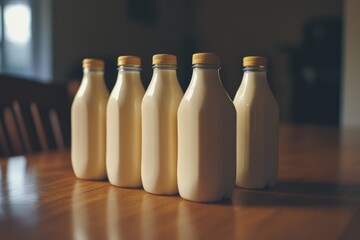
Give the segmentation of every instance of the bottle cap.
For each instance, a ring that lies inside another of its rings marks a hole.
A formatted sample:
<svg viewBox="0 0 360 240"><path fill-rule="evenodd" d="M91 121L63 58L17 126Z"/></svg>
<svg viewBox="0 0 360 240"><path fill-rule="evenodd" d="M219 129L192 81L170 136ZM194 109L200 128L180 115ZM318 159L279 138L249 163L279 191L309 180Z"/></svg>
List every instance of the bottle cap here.
<svg viewBox="0 0 360 240"><path fill-rule="evenodd" d="M265 57L257 56L248 56L243 58L243 66L246 67L257 67L261 66L266 67L267 65L267 59Z"/></svg>
<svg viewBox="0 0 360 240"><path fill-rule="evenodd" d="M155 64L176 65L177 63L177 57L175 55L169 54L155 54L157 55L153 55L152 60L152 64L155 65Z"/></svg>
<svg viewBox="0 0 360 240"><path fill-rule="evenodd" d="M192 64L204 64L219 65L220 61L219 62L219 57L217 54L213 53L194 53L192 57Z"/></svg>
<svg viewBox="0 0 360 240"><path fill-rule="evenodd" d="M119 56L118 59L118 66L141 66L141 59L139 57L135 56Z"/></svg>
<svg viewBox="0 0 360 240"><path fill-rule="evenodd" d="M91 59L87 58L83 60L83 68L97 68L104 69L105 64L103 60L97 59Z"/></svg>

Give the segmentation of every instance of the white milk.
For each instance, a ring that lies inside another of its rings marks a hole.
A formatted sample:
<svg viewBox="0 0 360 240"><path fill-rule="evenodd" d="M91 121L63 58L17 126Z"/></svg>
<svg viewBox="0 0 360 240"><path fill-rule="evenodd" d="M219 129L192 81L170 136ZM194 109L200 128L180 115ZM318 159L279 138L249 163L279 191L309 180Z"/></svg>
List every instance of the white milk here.
<svg viewBox="0 0 360 240"><path fill-rule="evenodd" d="M108 100L109 94L104 82L104 61L93 59L84 59L83 63L84 71L82 82L72 104L71 115L71 135L72 139L71 156L73 169L76 176L82 179L103 179L106 177L105 158L105 153L106 141L105 137L106 131L106 105Z"/></svg>
<svg viewBox="0 0 360 240"><path fill-rule="evenodd" d="M145 92L140 77L140 58L133 56L122 56L118 58L119 70L117 80L109 99L107 106L107 128L106 165L108 177L111 184L121 187L141 187L141 102Z"/></svg>
<svg viewBox="0 0 360 240"><path fill-rule="evenodd" d="M271 92L267 81L266 68L266 59L261 57L246 57L244 60L244 73L242 82L238 91L235 97L234 102L237 112L237 171L236 186L247 188L253 188L260 189L269 186L273 186L276 181L278 169L278 126L279 112L277 103Z"/></svg>
<svg viewBox="0 0 360 240"><path fill-rule="evenodd" d="M218 55L210 53L199 53L193 55L193 75L189 86L179 107L178 114L178 132L179 136L178 153L178 185L180 196L191 201L206 202L220 201L223 198L230 198L235 185L236 167L236 112L233 104L224 89L219 76L219 60Z"/></svg>
<svg viewBox="0 0 360 240"><path fill-rule="evenodd" d="M183 93L178 81L176 73L176 56L167 54L159 54L153 56L153 66L154 70L152 79L143 99L142 104L142 154L141 171L142 183L145 191L155 194L171 195L178 193L176 171L177 173L177 110L183 95Z"/></svg>

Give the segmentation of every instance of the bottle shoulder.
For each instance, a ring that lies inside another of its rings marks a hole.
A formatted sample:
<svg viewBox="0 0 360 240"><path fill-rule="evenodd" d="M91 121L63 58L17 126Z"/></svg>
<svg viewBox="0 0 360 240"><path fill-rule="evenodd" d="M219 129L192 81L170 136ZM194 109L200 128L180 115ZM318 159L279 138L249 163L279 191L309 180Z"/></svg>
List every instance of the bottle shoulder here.
<svg viewBox="0 0 360 240"><path fill-rule="evenodd" d="M258 119L250 122L254 123L257 122L261 124L260 122L266 117L266 119L278 118L279 114L279 108L277 103L275 99L273 98L269 99L261 98L257 98L253 96L252 98L239 98L234 101L234 105L236 109L237 115L239 117L244 118L251 117L249 118L254 118Z"/></svg>
<svg viewBox="0 0 360 240"><path fill-rule="evenodd" d="M208 84L204 82L195 82L191 81L188 88L184 94L184 98L188 101L203 101L210 102L210 104L213 100L215 102L224 101L231 101L231 100L228 95L222 84L221 84L219 80L216 81L218 82Z"/></svg>
<svg viewBox="0 0 360 240"><path fill-rule="evenodd" d="M177 80L178 79L172 79L171 81L167 81L168 79L164 81L162 80L164 79L152 79L146 91L145 92L144 99L147 99L155 101L162 101L168 99L177 100L182 98L184 94Z"/></svg>
<svg viewBox="0 0 360 240"><path fill-rule="evenodd" d="M255 94L251 94L247 95L245 94L243 95L236 95L233 102L234 102L235 107L240 106L248 106L246 107L255 106L265 106L278 109L278 105L276 100L272 95L268 96L266 96L259 94L260 95Z"/></svg>
<svg viewBox="0 0 360 240"><path fill-rule="evenodd" d="M136 98L140 96L143 97L145 93L145 89L144 88L141 81L125 81L119 80L121 81L117 81L110 95L110 99L115 99L126 98L124 99L131 98Z"/></svg>
<svg viewBox="0 0 360 240"><path fill-rule="evenodd" d="M100 112L105 112L107 107L108 98L106 97L97 98L84 96L85 97L78 98L74 98L71 108L72 115L77 115L77 116L81 115L85 113L92 114L96 114Z"/></svg>
<svg viewBox="0 0 360 240"><path fill-rule="evenodd" d="M257 85L246 82L243 81L240 86L234 98L234 105L242 103L245 104L255 103L259 103L263 104L268 102L273 103L275 102L277 104L275 99L267 83L262 83Z"/></svg>
<svg viewBox="0 0 360 240"><path fill-rule="evenodd" d="M107 89L103 88L105 89L100 89L96 90L94 89L91 91L81 91L81 89L80 88L78 92L75 96L72 105L81 104L103 103L108 101L109 97L109 93Z"/></svg>
<svg viewBox="0 0 360 240"><path fill-rule="evenodd" d="M206 92L200 91L197 93L196 91L189 93L191 92L186 92L182 100L179 108L186 109L190 111L212 111L217 112L228 111L232 114L235 113L235 108L233 103L225 91L225 90L218 92L215 94L210 91Z"/></svg>

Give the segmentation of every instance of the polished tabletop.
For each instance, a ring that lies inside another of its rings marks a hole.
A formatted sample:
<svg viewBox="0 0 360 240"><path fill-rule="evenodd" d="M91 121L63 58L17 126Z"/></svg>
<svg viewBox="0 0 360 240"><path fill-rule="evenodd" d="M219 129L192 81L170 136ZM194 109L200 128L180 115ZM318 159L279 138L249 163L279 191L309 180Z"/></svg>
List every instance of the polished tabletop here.
<svg viewBox="0 0 360 240"><path fill-rule="evenodd" d="M360 239L360 129L341 129L326 127L292 126L282 126L280 132L279 159L280 163L278 182L275 187L262 190L247 190L236 188L231 200L208 204L190 202L177 196L158 196L146 193L141 189L126 189L112 186L106 181L86 181L76 179L71 168L70 151L48 152L0 159L0 239L190 239Z"/></svg>

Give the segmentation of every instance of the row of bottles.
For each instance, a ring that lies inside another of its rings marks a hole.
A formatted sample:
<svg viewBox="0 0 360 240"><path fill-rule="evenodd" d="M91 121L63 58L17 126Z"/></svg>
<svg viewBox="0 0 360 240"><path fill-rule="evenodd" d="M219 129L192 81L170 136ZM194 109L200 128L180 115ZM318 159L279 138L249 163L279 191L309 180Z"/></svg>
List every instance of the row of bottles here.
<svg viewBox="0 0 360 240"><path fill-rule="evenodd" d="M183 198L194 201L207 202L217 201L223 198L230 198L235 184L240 187L260 189L275 184L278 165L277 147L278 141L278 108L269 88L266 75L266 59L262 57L244 57L244 77L233 103L228 96L220 80L218 55L211 53L198 53L193 55L193 75L187 91L183 94L177 79L176 70L177 60L175 55L159 54L153 56L153 76L145 93L140 76L141 59L134 56L122 56L118 58L118 77L110 98L104 84L103 75L104 64L101 60L87 59L83 60L84 78L72 105L72 164L76 177L84 179L103 179L107 175L110 182L115 186L135 188L143 186L144 190L153 194L168 195L179 193Z"/></svg>

